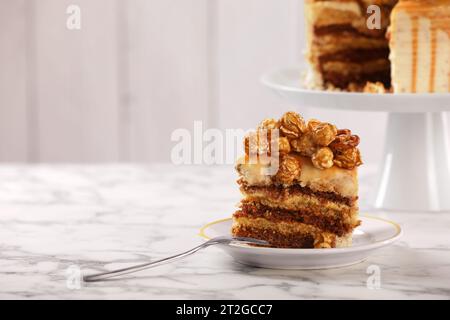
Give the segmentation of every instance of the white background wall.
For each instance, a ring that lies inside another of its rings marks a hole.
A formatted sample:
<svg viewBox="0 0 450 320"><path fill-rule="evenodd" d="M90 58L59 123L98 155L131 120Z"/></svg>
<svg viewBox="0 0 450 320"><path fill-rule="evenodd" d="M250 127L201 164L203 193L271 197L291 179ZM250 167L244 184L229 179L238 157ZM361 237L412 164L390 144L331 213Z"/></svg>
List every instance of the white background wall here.
<svg viewBox="0 0 450 320"><path fill-rule="evenodd" d="M377 162L380 156L384 138L385 114L314 110L304 106L290 106L260 85L259 78L264 71L279 66L287 66L301 62L305 38L303 32L303 0L0 0L0 161L69 162L169 161L171 148L170 133L176 128L192 128L193 120L203 120L208 127L247 129L254 126L264 117L277 117L290 108L297 110L306 116L335 122L342 127L349 127L362 137L362 151L366 162ZM66 28L66 8L70 3L81 6L81 30L71 31Z"/></svg>

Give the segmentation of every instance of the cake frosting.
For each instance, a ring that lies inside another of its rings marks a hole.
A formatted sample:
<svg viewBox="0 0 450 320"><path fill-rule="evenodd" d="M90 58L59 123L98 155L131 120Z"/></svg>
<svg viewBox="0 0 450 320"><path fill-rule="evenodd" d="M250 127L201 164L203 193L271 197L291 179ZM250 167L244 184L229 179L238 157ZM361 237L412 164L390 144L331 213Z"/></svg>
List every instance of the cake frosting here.
<svg viewBox="0 0 450 320"><path fill-rule="evenodd" d="M306 157L300 157L300 163L301 169L293 179L303 187L308 187L315 191L328 192L334 192L340 194L345 197L356 197L358 193L357 176L357 168L350 170L341 168L334 166L326 170L319 169L313 166L310 159ZM237 160L236 169L246 184L254 186L265 186L273 184L270 176L265 174L266 170L263 170L269 165L258 163L247 163L244 156Z"/></svg>
<svg viewBox="0 0 450 320"><path fill-rule="evenodd" d="M391 18L392 22L389 30L390 44L390 58L392 65L392 83L394 92L403 93L450 92L450 0L401 0L393 10Z"/></svg>

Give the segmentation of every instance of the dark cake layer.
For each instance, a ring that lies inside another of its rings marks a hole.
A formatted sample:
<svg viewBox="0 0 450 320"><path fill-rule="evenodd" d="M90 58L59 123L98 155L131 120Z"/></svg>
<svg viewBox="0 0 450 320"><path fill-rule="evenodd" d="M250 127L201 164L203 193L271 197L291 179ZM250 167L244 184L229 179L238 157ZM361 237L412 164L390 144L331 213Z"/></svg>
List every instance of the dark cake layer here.
<svg viewBox="0 0 450 320"><path fill-rule="evenodd" d="M322 64L332 61L348 62L359 63L364 63L371 60L384 59L388 59L389 55L389 48L385 48L363 49L349 49L351 50L346 49L330 54L324 54L319 57L319 62Z"/></svg>
<svg viewBox="0 0 450 320"><path fill-rule="evenodd" d="M357 36L361 36L371 38L381 38L385 37L385 29L376 29L365 32L362 32L352 27L352 25L344 24L335 24L337 25L314 26L314 34L317 36L322 36L331 34L339 36L344 34L349 34Z"/></svg>
<svg viewBox="0 0 450 320"><path fill-rule="evenodd" d="M250 193L254 191L264 191L269 196L273 198L278 198L298 194L312 195L321 200L325 202L330 201L349 206L353 206L356 202L358 198L356 197L351 198L342 196L338 194L331 192L324 192L314 191L307 187L304 187L298 184L294 184L287 187L281 185L259 186L250 186L245 183L241 178L238 182L241 186L241 190L247 193Z"/></svg>
<svg viewBox="0 0 450 320"><path fill-rule="evenodd" d="M234 236L241 237L248 237L263 240L269 242L271 246L279 248L314 248L314 243L315 239L312 234L293 234L285 235L277 232L273 232L269 229L254 228L246 226L246 227L239 226L233 228L232 232ZM335 246L334 242L331 247Z"/></svg>
<svg viewBox="0 0 450 320"><path fill-rule="evenodd" d="M355 226L353 222L347 218L344 213L325 215L313 210L308 210L296 211L270 207L254 201L242 201L240 210L237 211L234 215L235 218L243 217L258 218L264 218L272 222L298 222L308 224L329 232L342 236L352 231Z"/></svg>

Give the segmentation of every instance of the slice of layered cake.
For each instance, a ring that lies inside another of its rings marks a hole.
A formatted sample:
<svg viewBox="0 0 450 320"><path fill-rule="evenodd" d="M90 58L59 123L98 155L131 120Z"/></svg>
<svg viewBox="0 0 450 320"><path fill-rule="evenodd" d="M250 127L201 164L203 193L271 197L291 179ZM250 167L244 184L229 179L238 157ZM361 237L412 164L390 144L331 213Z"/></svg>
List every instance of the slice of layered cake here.
<svg viewBox="0 0 450 320"><path fill-rule="evenodd" d="M239 183L243 198L237 211L233 216L232 234L236 236L250 237L268 241L273 247L288 248L325 248L351 246L352 230L359 225L357 200L358 194L357 167L362 163L358 147L359 138L346 129L338 130L334 125L314 120L305 123L301 116L293 112L287 112L279 121L271 119L264 120L255 132L245 138L245 155L237 161L236 168L239 174Z"/></svg>
<svg viewBox="0 0 450 320"><path fill-rule="evenodd" d="M389 45L385 35L390 21L390 13L397 0L305 0L305 7L307 31L307 57L310 67L307 78L307 85L314 89L341 89L355 91L361 90L367 82L382 82L386 88L390 87L390 74ZM367 9L371 5L376 5L379 10L379 24L374 28L368 28L367 23L368 16Z"/></svg>

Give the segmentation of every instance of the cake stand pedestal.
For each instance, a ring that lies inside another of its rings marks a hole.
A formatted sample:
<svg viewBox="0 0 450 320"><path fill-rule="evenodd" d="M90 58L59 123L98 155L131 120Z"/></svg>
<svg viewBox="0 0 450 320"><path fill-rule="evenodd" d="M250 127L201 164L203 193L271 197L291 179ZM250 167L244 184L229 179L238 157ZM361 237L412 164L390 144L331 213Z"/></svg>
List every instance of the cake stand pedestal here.
<svg viewBox="0 0 450 320"><path fill-rule="evenodd" d="M293 104L310 107L359 111L388 112L387 130L383 160L372 195L371 204L374 208L391 210L414 211L450 211L450 133L445 112L450 110L450 94L379 94L336 92L316 90L311 90L301 87L300 75L305 71L302 67L275 70L266 74L262 78L262 83Z"/></svg>

